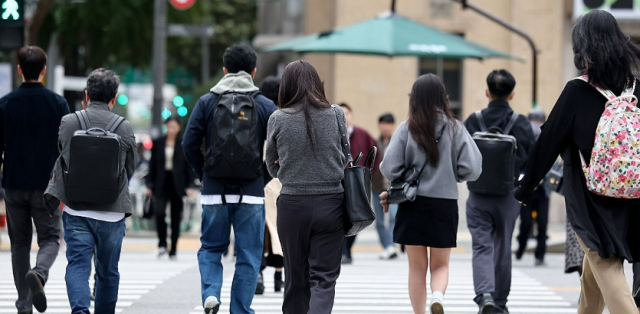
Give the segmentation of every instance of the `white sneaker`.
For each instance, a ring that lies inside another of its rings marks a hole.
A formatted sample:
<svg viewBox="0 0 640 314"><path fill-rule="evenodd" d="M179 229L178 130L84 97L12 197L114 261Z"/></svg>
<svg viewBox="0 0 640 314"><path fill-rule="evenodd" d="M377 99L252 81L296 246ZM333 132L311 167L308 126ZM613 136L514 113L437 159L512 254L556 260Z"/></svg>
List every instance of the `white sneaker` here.
<svg viewBox="0 0 640 314"><path fill-rule="evenodd" d="M220 303L216 296L208 296L206 300L204 306L204 310L206 314L214 314L218 313L220 307Z"/></svg>
<svg viewBox="0 0 640 314"><path fill-rule="evenodd" d="M430 313L433 314L445 314L444 309L442 301L438 299L433 299L430 306Z"/></svg>
<svg viewBox="0 0 640 314"><path fill-rule="evenodd" d="M387 252L388 256L387 260L388 259L394 259L398 257L398 254L397 254L395 245L390 245L392 246L387 247L385 251Z"/></svg>
<svg viewBox="0 0 640 314"><path fill-rule="evenodd" d="M384 249L386 250L383 250L380 254L379 259L384 260L385 260L389 259L389 255L388 250Z"/></svg>
<svg viewBox="0 0 640 314"><path fill-rule="evenodd" d="M167 254L167 248L165 247L159 247L158 254L158 258L161 258Z"/></svg>

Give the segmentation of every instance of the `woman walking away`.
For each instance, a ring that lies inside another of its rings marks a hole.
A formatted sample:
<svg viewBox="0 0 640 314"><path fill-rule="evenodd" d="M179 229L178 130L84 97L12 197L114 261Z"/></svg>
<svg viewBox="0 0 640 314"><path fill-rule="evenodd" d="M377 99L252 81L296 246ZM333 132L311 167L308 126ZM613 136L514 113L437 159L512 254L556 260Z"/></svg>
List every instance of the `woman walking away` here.
<svg viewBox="0 0 640 314"><path fill-rule="evenodd" d="M456 247L458 226L457 183L462 181L475 180L481 175L482 157L474 142L462 123L454 119L449 109L448 97L443 83L436 75L428 74L419 77L413 86L410 96L409 119L400 125L392 138L380 167L381 173L392 182L405 179L415 171L423 169L419 177L418 195L414 202L404 202L399 205L393 236L395 242L406 246L409 263L409 294L414 313L426 314L427 291L426 286L427 271L431 270L431 286L432 294L430 314L444 314L443 301L448 283L451 248ZM381 196L382 204L388 209L386 202L387 193L383 192Z"/></svg>
<svg viewBox="0 0 640 314"><path fill-rule="evenodd" d="M194 183L194 175L185 158L181 144L182 140L180 134L181 126L179 120L174 117L170 117L165 122L167 132L165 136L154 141L152 149L148 175L146 179L147 183L147 195L153 197L159 243L159 258L167 254L167 242L166 205L170 202L171 222L171 246L169 252L169 258L175 259L177 252L177 242L179 237L183 208L183 196L191 194Z"/></svg>
<svg viewBox="0 0 640 314"><path fill-rule="evenodd" d="M572 31L572 44L575 55L574 62L578 69L584 71L585 75L567 83L547 121L525 167L516 198L524 204L528 203L537 185L550 169L560 153L565 162L564 173L564 189L568 218L585 253L583 265L581 299L578 309L578 314L602 313L606 304L611 314L629 314L638 313L623 271L623 260L640 261L640 241L634 241L639 235L640 221L635 214L640 206L640 200L632 198L640 181L635 173L640 173L637 144L640 140L640 122L630 114L622 115L612 114L610 110L631 112L636 109L632 94L640 98L640 89L632 72L640 60L640 49L623 33L614 17L606 11L593 10L579 19ZM606 141L605 132L613 132L614 141ZM610 118L603 119L611 124L600 124L603 115ZM592 151L598 154L593 162Z"/></svg>
<svg viewBox="0 0 640 314"><path fill-rule="evenodd" d="M336 282L340 272L342 247L344 242L343 199L344 191L341 184L347 160L342 151L338 120L344 128L345 116L341 108L332 108L326 98L322 81L313 66L305 61L296 61L288 64L283 73L279 96L279 109L269 118L266 148L266 162L270 175L281 180L282 188L277 205L277 227L283 249L287 273L282 310L284 314L330 314L333 308Z"/></svg>

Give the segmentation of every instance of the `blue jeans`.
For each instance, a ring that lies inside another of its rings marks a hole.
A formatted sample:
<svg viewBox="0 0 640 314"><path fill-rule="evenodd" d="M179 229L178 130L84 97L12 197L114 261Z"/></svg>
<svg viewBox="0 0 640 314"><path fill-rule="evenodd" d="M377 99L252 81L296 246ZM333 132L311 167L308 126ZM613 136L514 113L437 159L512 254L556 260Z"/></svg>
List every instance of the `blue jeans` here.
<svg viewBox="0 0 640 314"><path fill-rule="evenodd" d="M231 225L233 225L235 237L235 246L237 257L235 271L231 291L231 297L230 312L234 314L255 313L251 306L257 283L262 258L265 223L265 216L264 205L238 204L229 204L225 205L203 205L201 233L201 247L198 253L198 259L201 277L201 289L203 305L208 296L216 296L220 301L223 278L223 268L220 257L229 249Z"/></svg>
<svg viewBox="0 0 640 314"><path fill-rule="evenodd" d="M372 200L374 209L376 216L376 226L383 249L385 249L388 247L393 246L393 233L398 206L397 204L393 204L389 206L389 212L387 213L389 216L389 223L387 227L385 224L385 214L382 205L381 206L380 201L379 193L374 192L372 196Z"/></svg>
<svg viewBox="0 0 640 314"><path fill-rule="evenodd" d="M123 238L125 234L125 219L115 222L108 222L70 215L66 211L63 215L64 237L67 247L66 254L68 262L65 277L68 297L73 314L89 314L91 292L88 282L91 272L92 260L95 252L96 282L96 294L95 309L99 309L99 313L115 313L120 276L118 266Z"/></svg>

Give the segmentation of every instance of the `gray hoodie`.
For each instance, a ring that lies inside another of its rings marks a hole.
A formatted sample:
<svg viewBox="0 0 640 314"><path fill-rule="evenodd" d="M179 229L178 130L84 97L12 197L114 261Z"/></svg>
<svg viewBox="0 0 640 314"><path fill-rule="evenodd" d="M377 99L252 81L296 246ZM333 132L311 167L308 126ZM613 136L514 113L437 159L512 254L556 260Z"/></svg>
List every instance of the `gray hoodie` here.
<svg viewBox="0 0 640 314"><path fill-rule="evenodd" d="M463 124L457 120L453 122L443 119L438 122L436 130L441 130L445 122L448 123L441 139L438 143L438 149L440 153L440 159L437 167L427 165L421 175L418 190L418 196L446 199L458 199L458 182L475 180L480 176L482 169L482 156L471 136L466 130ZM426 161L427 157L424 151L413 138L408 129L408 124L405 120L399 126L392 138L380 166L381 173L392 182L401 178L406 169L414 167L419 171Z"/></svg>

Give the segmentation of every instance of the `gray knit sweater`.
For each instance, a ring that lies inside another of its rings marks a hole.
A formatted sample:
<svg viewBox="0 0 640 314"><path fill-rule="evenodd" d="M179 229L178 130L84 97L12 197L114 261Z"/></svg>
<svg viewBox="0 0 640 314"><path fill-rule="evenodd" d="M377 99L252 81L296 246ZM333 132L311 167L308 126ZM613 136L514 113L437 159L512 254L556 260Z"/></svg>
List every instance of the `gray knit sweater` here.
<svg viewBox="0 0 640 314"><path fill-rule="evenodd" d="M274 178L279 178L283 186L281 193L287 195L317 195L343 193L342 181L346 164L346 159L341 148L341 137L339 131L336 114L333 108L321 109L311 108L311 114L314 139L314 149L307 135L305 117L299 106L274 112L269 119L267 134L266 151L266 161L269 172ZM338 110L339 119L345 122L345 117L341 110Z"/></svg>

